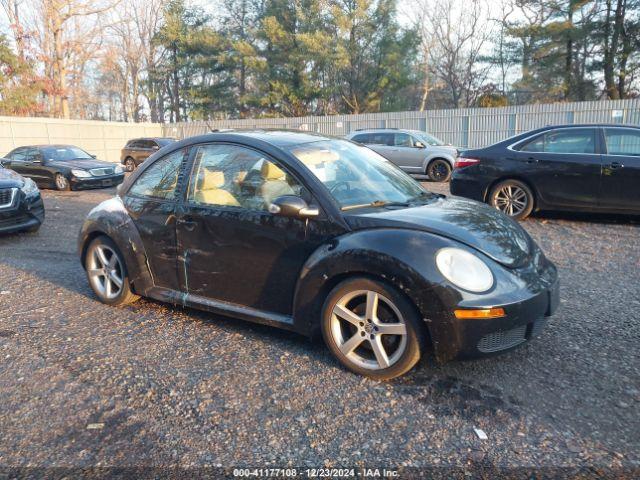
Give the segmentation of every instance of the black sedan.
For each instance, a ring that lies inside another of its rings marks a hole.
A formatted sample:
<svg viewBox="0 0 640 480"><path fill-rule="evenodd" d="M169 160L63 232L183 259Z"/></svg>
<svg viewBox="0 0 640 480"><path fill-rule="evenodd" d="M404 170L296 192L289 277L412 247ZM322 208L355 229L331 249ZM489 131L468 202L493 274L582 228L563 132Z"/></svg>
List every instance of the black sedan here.
<svg viewBox="0 0 640 480"><path fill-rule="evenodd" d="M79 237L79 255L93 291L102 302L113 305L127 304L142 296L279 327L310 336L321 333L330 350L349 370L378 379L388 379L406 373L430 347L439 361L486 355L512 348L533 337L558 305L557 270L523 229L502 213L476 202L433 194L392 164L368 148L345 140L289 131L258 131L211 134L182 140L153 155L123 183L118 195L94 208L85 221Z"/></svg>
<svg viewBox="0 0 640 480"><path fill-rule="evenodd" d="M41 187L63 190L110 187L121 184L124 179L124 170L120 165L98 160L92 155L78 147L70 145L46 145L42 146L27 146L14 149L6 157L4 162L5 166L36 182Z"/></svg>
<svg viewBox="0 0 640 480"><path fill-rule="evenodd" d="M452 194L486 202L514 218L523 219L536 210L589 211L640 215L640 127L603 124L577 125L550 126L519 135L485 148L463 152L458 159L450 186Z"/></svg>
<svg viewBox="0 0 640 480"><path fill-rule="evenodd" d="M45 210L38 187L32 180L25 178L12 171L1 167L5 160L0 158L0 233L12 233L22 231L34 232L38 230L45 217Z"/></svg>

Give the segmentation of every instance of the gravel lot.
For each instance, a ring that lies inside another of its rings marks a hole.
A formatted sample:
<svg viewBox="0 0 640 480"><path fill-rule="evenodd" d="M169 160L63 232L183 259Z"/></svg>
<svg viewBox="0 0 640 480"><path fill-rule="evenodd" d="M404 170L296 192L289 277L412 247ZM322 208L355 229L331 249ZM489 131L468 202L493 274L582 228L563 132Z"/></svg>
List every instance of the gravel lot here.
<svg viewBox="0 0 640 480"><path fill-rule="evenodd" d="M126 308L111 308L95 301L75 253L77 232L88 210L115 193L111 190L83 192L44 192L48 219L38 233L0 237L0 479L3 467L182 466L307 466L428 467L453 466L470 471L481 468L583 468L583 474L621 476L624 469L640 469L640 323L640 221L623 217L547 215L526 220L524 225L560 270L562 305L540 338L511 353L480 361L432 365L427 361L403 379L383 384L361 378L341 369L321 343L269 328L144 300ZM473 427L484 429L489 439L480 441ZM446 186L428 185L441 192Z"/></svg>

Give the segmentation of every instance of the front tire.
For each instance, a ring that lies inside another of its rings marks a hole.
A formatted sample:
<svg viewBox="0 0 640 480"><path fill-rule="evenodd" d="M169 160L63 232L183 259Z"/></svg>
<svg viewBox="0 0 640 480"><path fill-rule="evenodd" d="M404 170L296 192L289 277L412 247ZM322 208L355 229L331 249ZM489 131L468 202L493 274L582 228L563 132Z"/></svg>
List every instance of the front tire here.
<svg viewBox="0 0 640 480"><path fill-rule="evenodd" d="M84 261L88 281L92 289L101 302L111 305L125 305L136 301L139 297L132 292L124 258L120 251L113 241L104 235L93 240L87 248Z"/></svg>
<svg viewBox="0 0 640 480"><path fill-rule="evenodd" d="M381 282L362 277L356 277L342 282L333 289L328 296L323 307L321 328L324 340L333 354L345 367L353 372L378 380L387 380L403 375L414 367L421 357L423 341L423 328L413 305L394 288Z"/></svg>
<svg viewBox="0 0 640 480"><path fill-rule="evenodd" d="M449 162L444 159L438 159L431 160L427 168L427 174L430 179L435 182L444 182L448 181L451 175L452 168Z"/></svg>
<svg viewBox="0 0 640 480"><path fill-rule="evenodd" d="M58 172L55 176L55 185L57 190L62 191L68 191L71 189L69 180L62 174Z"/></svg>
<svg viewBox="0 0 640 480"><path fill-rule="evenodd" d="M494 186L489 195L489 204L514 219L518 220L522 220L529 216L533 210L534 206L534 198L533 193L529 187L524 183L518 180L510 179L501 182Z"/></svg>

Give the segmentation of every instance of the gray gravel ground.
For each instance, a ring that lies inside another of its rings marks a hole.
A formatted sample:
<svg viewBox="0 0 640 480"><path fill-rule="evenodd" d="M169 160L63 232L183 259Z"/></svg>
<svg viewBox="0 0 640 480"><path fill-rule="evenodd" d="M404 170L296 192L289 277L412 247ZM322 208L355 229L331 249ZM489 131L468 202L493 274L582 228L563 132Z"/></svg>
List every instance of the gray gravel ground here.
<svg viewBox="0 0 640 480"><path fill-rule="evenodd" d="M0 237L0 467L184 466L348 466L397 467L456 466L473 470L479 467L586 468L594 475L620 476L623 468L640 468L640 361L638 312L640 308L640 222L627 217L548 215L531 218L523 224L560 269L562 305L540 338L510 353L485 360L434 365L427 360L405 378L382 384L347 373L336 363L321 343L269 328L144 300L124 309L99 304L89 289L75 251L76 234L90 207L114 194L113 190L81 192L44 192L48 219L38 233ZM479 440L473 427L484 429L489 439ZM442 191L446 186L429 184L429 188Z"/></svg>

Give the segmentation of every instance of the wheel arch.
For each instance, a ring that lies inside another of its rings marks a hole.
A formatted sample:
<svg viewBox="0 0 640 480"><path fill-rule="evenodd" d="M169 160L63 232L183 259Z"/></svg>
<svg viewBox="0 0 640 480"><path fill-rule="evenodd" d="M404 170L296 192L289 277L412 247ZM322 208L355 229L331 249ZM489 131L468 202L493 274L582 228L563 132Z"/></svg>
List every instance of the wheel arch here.
<svg viewBox="0 0 640 480"><path fill-rule="evenodd" d="M537 211L541 202L538 190L534 186L529 180L519 175L504 175L492 181L487 187L483 195L484 203L488 203L490 193L494 188L498 184L504 181L511 180L516 180L523 183L530 189L533 194L533 211Z"/></svg>
<svg viewBox="0 0 640 480"><path fill-rule="evenodd" d="M295 291L293 308L294 330L313 338L320 333L322 307L330 291L342 281L355 277L364 277L385 283L395 289L409 301L423 321L425 333L430 345L437 354L438 346L447 344L437 339L442 334L446 334L447 328L440 328L440 322L448 322L447 309L444 305L452 300L439 282L439 275L435 270L435 262L429 260L442 247L449 244L447 240L432 234L399 229L377 229L351 233L336 240L332 244L321 247L311 256L303 268ZM427 247L416 251L415 247L418 242Z"/></svg>

